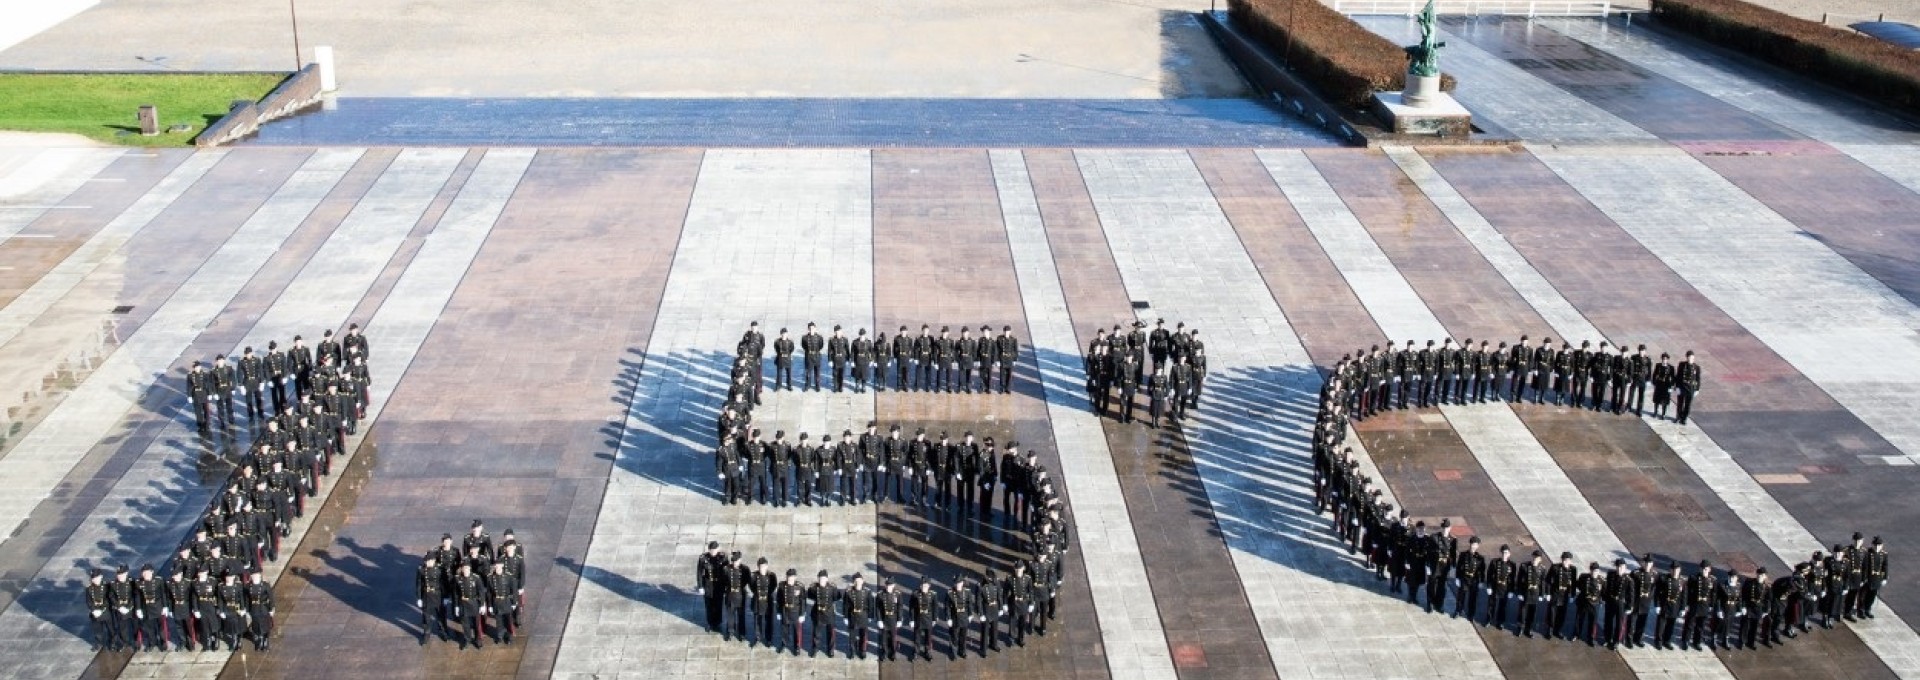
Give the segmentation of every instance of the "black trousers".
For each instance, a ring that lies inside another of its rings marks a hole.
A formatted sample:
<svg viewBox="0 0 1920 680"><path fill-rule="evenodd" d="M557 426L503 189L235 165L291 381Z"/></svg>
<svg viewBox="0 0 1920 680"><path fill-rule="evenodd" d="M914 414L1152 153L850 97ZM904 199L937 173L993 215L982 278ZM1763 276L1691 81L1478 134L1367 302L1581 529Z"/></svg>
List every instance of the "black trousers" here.
<svg viewBox="0 0 1920 680"><path fill-rule="evenodd" d="M1694 391L1683 387L1677 391L1675 398L1675 420L1682 424L1686 423L1689 417L1694 396Z"/></svg>

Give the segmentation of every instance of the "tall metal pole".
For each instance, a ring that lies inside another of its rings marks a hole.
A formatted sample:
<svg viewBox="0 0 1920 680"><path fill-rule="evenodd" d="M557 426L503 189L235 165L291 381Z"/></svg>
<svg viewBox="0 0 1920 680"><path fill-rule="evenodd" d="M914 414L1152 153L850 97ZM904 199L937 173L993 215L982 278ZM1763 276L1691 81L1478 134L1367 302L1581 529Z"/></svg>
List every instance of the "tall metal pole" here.
<svg viewBox="0 0 1920 680"><path fill-rule="evenodd" d="M299 41L298 21L297 16L296 0L288 0L289 10L293 41L293 46L295 57L295 72L301 69L301 51Z"/></svg>

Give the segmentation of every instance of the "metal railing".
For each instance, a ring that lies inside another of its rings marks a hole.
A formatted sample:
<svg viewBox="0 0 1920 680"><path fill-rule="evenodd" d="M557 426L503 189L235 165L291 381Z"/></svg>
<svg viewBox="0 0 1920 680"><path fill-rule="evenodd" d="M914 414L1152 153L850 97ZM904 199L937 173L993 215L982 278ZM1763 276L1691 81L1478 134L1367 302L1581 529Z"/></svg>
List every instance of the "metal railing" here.
<svg viewBox="0 0 1920 680"><path fill-rule="evenodd" d="M1606 17L1614 10L1610 3L1604 1L1553 0L1445 0L1434 3L1438 15L1497 16L1583 16ZM1425 6L1425 0L1332 0L1331 4L1336 11L1350 15L1388 15L1411 16L1419 14Z"/></svg>

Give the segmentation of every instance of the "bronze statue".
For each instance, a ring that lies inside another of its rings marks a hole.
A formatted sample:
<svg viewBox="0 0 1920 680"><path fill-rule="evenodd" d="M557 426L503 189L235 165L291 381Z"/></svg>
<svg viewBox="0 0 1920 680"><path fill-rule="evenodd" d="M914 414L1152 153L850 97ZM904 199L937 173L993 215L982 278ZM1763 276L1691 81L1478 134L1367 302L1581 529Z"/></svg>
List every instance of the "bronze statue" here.
<svg viewBox="0 0 1920 680"><path fill-rule="evenodd" d="M1428 0L1423 10L1417 17L1422 36L1420 44L1403 47L1410 59L1409 71L1411 75L1424 77L1441 75L1437 63L1438 51L1447 44L1435 39L1435 25L1436 21L1434 0Z"/></svg>

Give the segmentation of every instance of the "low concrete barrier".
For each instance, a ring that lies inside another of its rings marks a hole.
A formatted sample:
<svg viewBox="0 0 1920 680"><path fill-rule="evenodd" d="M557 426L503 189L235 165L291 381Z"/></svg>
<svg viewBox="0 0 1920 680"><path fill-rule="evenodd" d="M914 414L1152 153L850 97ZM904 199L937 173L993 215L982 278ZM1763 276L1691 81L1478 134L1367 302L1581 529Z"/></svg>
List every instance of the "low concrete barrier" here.
<svg viewBox="0 0 1920 680"><path fill-rule="evenodd" d="M291 76L257 102L236 102L230 111L195 138L194 146L211 147L223 145L253 134L262 125L273 120L293 115L320 104L323 91L322 77L318 64L309 64Z"/></svg>

